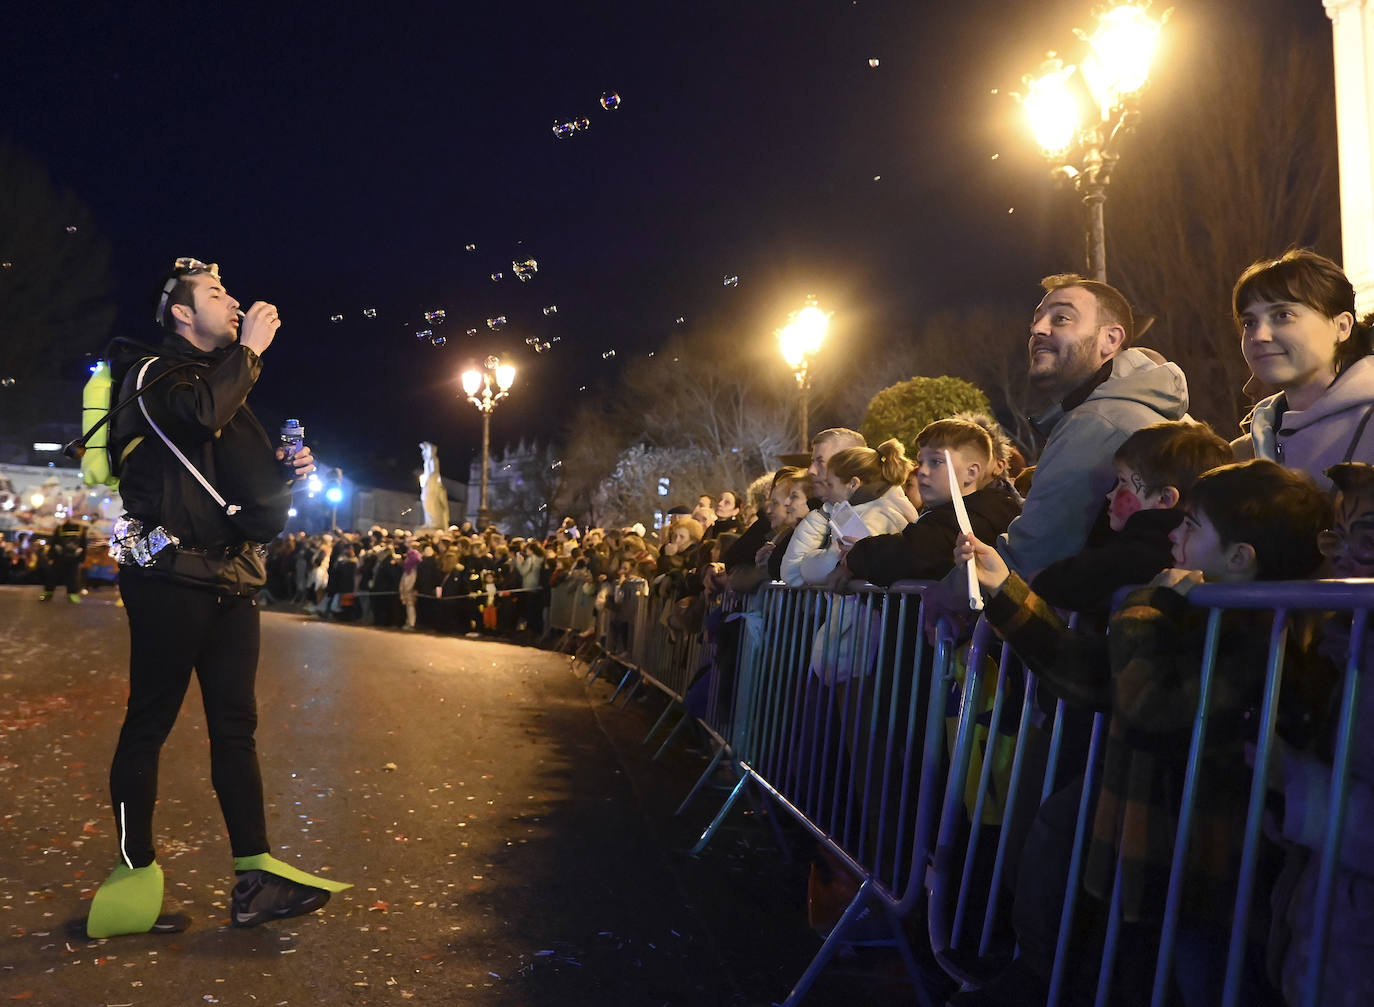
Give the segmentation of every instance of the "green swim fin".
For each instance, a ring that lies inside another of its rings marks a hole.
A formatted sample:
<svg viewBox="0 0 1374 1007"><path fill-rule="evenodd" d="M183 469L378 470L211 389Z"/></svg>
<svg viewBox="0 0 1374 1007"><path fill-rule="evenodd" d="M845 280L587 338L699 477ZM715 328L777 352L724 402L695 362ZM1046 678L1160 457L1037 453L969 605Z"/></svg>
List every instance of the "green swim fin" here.
<svg viewBox="0 0 1374 1007"><path fill-rule="evenodd" d="M150 932L159 919L163 902L164 878L160 865L154 862L145 867L135 869L122 864L118 865L96 892L92 902L86 925L88 936L98 938Z"/></svg>
<svg viewBox="0 0 1374 1007"><path fill-rule="evenodd" d="M352 887L351 883L340 882L310 874L281 861L269 853L265 853L247 857L234 858L234 869L238 872L253 870L260 870L297 883L336 893Z"/></svg>

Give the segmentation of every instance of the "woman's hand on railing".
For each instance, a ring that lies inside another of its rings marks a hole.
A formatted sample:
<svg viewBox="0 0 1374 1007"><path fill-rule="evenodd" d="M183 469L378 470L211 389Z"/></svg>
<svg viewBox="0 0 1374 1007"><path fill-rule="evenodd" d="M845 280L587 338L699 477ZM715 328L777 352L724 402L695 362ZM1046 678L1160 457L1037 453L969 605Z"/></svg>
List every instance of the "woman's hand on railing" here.
<svg viewBox="0 0 1374 1007"><path fill-rule="evenodd" d="M853 576L843 561L828 574L823 586L828 590L837 593L846 593Z"/></svg>
<svg viewBox="0 0 1374 1007"><path fill-rule="evenodd" d="M975 570L980 586L993 594L999 590L1009 575L1010 570L995 549L980 541L970 533L960 534L956 540L953 557L956 567L964 565L971 559L975 559Z"/></svg>

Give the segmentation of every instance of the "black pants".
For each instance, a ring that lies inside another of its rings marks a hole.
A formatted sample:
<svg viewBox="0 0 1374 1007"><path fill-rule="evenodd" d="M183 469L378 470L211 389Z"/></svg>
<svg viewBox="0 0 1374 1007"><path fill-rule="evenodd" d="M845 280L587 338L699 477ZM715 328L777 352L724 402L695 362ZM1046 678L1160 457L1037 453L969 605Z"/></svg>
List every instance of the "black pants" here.
<svg viewBox="0 0 1374 1007"><path fill-rule="evenodd" d="M211 777L227 826L234 857L251 856L268 851L262 784L254 738L256 725L255 680L259 651L259 613L254 600L181 586L129 568L120 569L120 586L131 629L130 698L109 778L122 862L136 868L153 862L152 823L160 750L180 711L193 667L201 688L211 748Z"/></svg>
<svg viewBox="0 0 1374 1007"><path fill-rule="evenodd" d="M54 592L59 584L64 585L69 596L79 594L81 589L80 579L81 565L75 557L63 557L54 560L50 560L44 575L44 583L45 591L49 593Z"/></svg>

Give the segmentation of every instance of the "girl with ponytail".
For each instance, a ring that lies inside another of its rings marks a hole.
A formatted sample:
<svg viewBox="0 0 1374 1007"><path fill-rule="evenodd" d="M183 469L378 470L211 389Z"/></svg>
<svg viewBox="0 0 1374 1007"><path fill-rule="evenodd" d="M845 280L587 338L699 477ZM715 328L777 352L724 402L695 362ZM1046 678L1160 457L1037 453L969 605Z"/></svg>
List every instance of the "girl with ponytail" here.
<svg viewBox="0 0 1374 1007"><path fill-rule="evenodd" d="M912 466L900 441L890 438L876 448L850 447L837 452L828 459L825 472L814 481L813 488L825 506L807 516L806 521L820 526L814 535L804 535L799 527L781 563L782 579L794 586L824 584L841 559L841 543L828 526L833 509L840 503L848 503L872 536L899 532L918 515L902 490ZM804 548L809 541L819 542L816 547Z"/></svg>

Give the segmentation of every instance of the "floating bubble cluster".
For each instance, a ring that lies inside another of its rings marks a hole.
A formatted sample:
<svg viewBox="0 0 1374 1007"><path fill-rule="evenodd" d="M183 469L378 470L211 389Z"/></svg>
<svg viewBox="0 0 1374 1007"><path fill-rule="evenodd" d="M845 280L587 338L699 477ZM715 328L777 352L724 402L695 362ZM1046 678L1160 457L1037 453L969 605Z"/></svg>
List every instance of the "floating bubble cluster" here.
<svg viewBox="0 0 1374 1007"><path fill-rule="evenodd" d="M601 355L602 359L605 360L613 358L616 356L616 351L613 349L604 351Z"/></svg>
<svg viewBox="0 0 1374 1007"><path fill-rule="evenodd" d="M424 317L427 322L434 323L442 323L446 317L446 312L442 308L424 312Z"/></svg>
<svg viewBox="0 0 1374 1007"><path fill-rule="evenodd" d="M377 310L370 307L363 310L364 317L369 318L375 318L377 314Z"/></svg>
<svg viewBox="0 0 1374 1007"><path fill-rule="evenodd" d="M336 323L340 323L343 319L343 314L334 314L330 316L331 322Z"/></svg>
<svg viewBox="0 0 1374 1007"><path fill-rule="evenodd" d="M503 272L498 271L490 273L490 277L493 282L499 282L503 277Z"/></svg>
<svg viewBox="0 0 1374 1007"><path fill-rule="evenodd" d="M543 308L543 313L546 317L557 313L558 309L557 305L548 305Z"/></svg>
<svg viewBox="0 0 1374 1007"><path fill-rule="evenodd" d="M538 270L538 262L532 258L521 261L511 261L512 269L517 278L522 282L528 282Z"/></svg>
<svg viewBox="0 0 1374 1007"><path fill-rule="evenodd" d="M422 340L433 337L433 333L431 329L424 329L415 331L416 339Z"/></svg>
<svg viewBox="0 0 1374 1007"><path fill-rule="evenodd" d="M737 287L739 280L737 275L727 275L723 277L723 285L729 287Z"/></svg>
<svg viewBox="0 0 1374 1007"><path fill-rule="evenodd" d="M504 315L486 319L488 328L494 331L500 329L506 324L507 320L506 316Z"/></svg>
<svg viewBox="0 0 1374 1007"><path fill-rule="evenodd" d="M571 122L563 122L553 124L552 131L557 139L563 139L572 135L575 131L575 125Z"/></svg>
<svg viewBox="0 0 1374 1007"><path fill-rule="evenodd" d="M466 330L466 334L470 337L473 337L477 335L478 331L476 328L470 328Z"/></svg>
<svg viewBox="0 0 1374 1007"><path fill-rule="evenodd" d="M608 93L603 93L600 99L600 103L603 109L610 110L614 110L619 108L621 101L620 97L618 93L610 92Z"/></svg>
<svg viewBox="0 0 1374 1007"><path fill-rule="evenodd" d="M446 337L439 335L432 335L430 338L431 344L436 347L443 347L446 343Z"/></svg>
<svg viewBox="0 0 1374 1007"><path fill-rule="evenodd" d="M549 340L541 340L537 337L527 337L524 342L538 353L547 352L553 348L553 344L560 342L560 337L553 337Z"/></svg>

